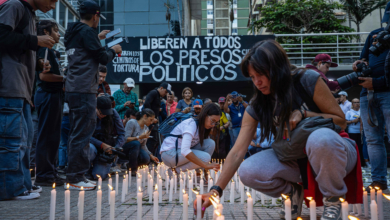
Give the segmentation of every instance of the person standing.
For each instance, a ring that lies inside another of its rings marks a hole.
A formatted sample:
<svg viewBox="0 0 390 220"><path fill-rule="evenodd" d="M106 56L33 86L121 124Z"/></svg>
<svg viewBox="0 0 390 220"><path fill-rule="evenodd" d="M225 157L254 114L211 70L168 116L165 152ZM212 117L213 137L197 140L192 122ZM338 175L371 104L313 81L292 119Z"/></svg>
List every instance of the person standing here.
<svg viewBox="0 0 390 220"><path fill-rule="evenodd" d="M161 97L165 97L168 94L172 94L171 91L171 85L165 82L155 89L150 91L147 95L143 106L143 109L147 108L151 109L154 113L155 117L155 119L151 125L149 126L149 130L151 130L151 136L154 138L149 138L147 142L147 146L149 151L154 155L156 155L156 150L158 146L159 142L158 124L158 120L161 106Z"/></svg>
<svg viewBox="0 0 390 220"><path fill-rule="evenodd" d="M230 114L232 121L232 130L233 136L232 141L232 145L234 145L241 129L242 118L244 114L245 110L248 105L247 103L243 101L242 97L235 91L234 91L226 97L227 100L231 99L233 103L230 105L228 105L228 102L225 102L224 108L225 112Z"/></svg>
<svg viewBox="0 0 390 220"><path fill-rule="evenodd" d="M340 104L339 104L341 108L345 115L346 115L347 112L351 110L352 104L351 102L347 100L348 96L348 94L344 91L342 91L338 93L340 95L339 102L340 100Z"/></svg>
<svg viewBox="0 0 390 220"><path fill-rule="evenodd" d="M347 112L346 117L348 128L348 133L349 137L355 141L358 147L360 156L361 165L362 167L366 166L366 162L365 164L363 149L361 131L361 124L360 119L361 121L360 114L360 100L356 98L352 100L352 106L351 110Z"/></svg>
<svg viewBox="0 0 390 220"><path fill-rule="evenodd" d="M45 13L55 8L55 0L38 1L30 0L19 1L19 0L0 1L0 115L2 126L0 130L1 135L0 139L2 151L0 153L0 196L0 200L18 199L23 200L38 198L40 194L33 190L29 168L30 158L30 152L34 132L31 113L32 100L31 102L34 80L34 73L36 69L37 60L46 73L50 68L49 62L43 64L43 58L37 57L36 53L38 46L52 48L55 42L50 36L36 36L35 11L39 10Z"/></svg>
<svg viewBox="0 0 390 220"><path fill-rule="evenodd" d="M68 142L68 160L67 177L66 182L70 185L69 189L80 190L82 186L85 190L92 190L96 188L96 185L86 179L84 175L89 169L89 143L96 126L96 107L97 103L96 96L99 79L98 70L99 64L105 65L114 59L116 54L121 53L122 50L120 45L116 45L107 50L101 45L100 40L105 39L106 34L110 31L104 30L99 35L96 31L101 16L104 19L100 14L100 7L96 2L88 0L81 3L79 9L81 21L73 23L69 23L65 35L65 45L69 63L68 74L65 86L66 96L65 98L69 105L70 132Z"/></svg>
<svg viewBox="0 0 390 220"><path fill-rule="evenodd" d="M224 111L224 106L226 101L225 97L221 97L218 99L218 103L222 112L219 125L220 126L219 131L220 129L219 140L218 153L219 159L225 159L230 148L230 141L228 129L230 124L229 120L228 120Z"/></svg>
<svg viewBox="0 0 390 220"><path fill-rule="evenodd" d="M183 99L179 101L176 107L176 112L186 111L187 113L191 111L192 104L192 100L193 94L192 89L188 87L185 87L183 90L182 95Z"/></svg>
<svg viewBox="0 0 390 220"><path fill-rule="evenodd" d="M321 78L325 81L327 85L332 92L336 92L340 90L341 89L337 81L330 81L326 76L327 72L328 72L330 67L338 67L337 63L332 62L331 56L327 54L318 54L312 62L311 61L312 65L308 64L307 64L305 68L307 69L311 69L315 71L320 74Z"/></svg>
<svg viewBox="0 0 390 220"><path fill-rule="evenodd" d="M124 82L124 88L121 90L117 90L113 95L116 105L115 104L115 109L119 114L121 118L122 119L123 119L127 109L131 108L135 110L135 111L139 111L139 105L138 98L137 94L132 91L135 86L135 81L131 78L127 78ZM130 105L133 104L135 105Z"/></svg>
<svg viewBox="0 0 390 220"><path fill-rule="evenodd" d="M37 73L36 79L38 87L34 97L34 101L38 116L38 129L36 147L36 177L35 184L42 186L51 186L55 182L57 186L61 186L66 182L57 174L56 163L56 156L58 152L60 142L61 132L62 107L63 103L63 85L66 77L61 75L60 70L59 62L53 50L46 47L40 47L37 52L37 56L44 57L47 52L47 59L50 63L51 67L50 72L46 73L39 71ZM47 35L53 38L54 42L58 44L60 39L59 28L55 22L48 20L44 20L37 23L37 28L38 36Z"/></svg>
<svg viewBox="0 0 390 220"><path fill-rule="evenodd" d="M174 99L175 95L173 91L171 91L172 95L168 94L167 95L166 109L167 113L167 117L168 117L172 114L175 113L176 109L178 103L174 101Z"/></svg>

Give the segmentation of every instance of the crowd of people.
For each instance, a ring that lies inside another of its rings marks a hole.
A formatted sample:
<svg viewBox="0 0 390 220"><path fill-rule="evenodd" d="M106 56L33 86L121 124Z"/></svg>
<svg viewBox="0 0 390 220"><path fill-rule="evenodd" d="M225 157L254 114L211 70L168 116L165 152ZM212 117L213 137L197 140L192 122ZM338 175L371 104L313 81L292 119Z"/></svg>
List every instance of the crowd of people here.
<svg viewBox="0 0 390 220"><path fill-rule="evenodd" d="M272 197L278 197L283 193L291 198L293 217L300 216L304 195L313 197L318 203L324 205L323 219L339 219L341 211L340 197L352 202L361 202L362 187L361 166L372 167L372 187L387 190L387 161L384 140L385 126L390 126L389 85L388 49L376 58L368 49L374 42L374 36L383 29L374 30L368 37L359 60L352 64L355 72L357 64L366 63L373 72L371 77L358 77L363 88L360 97L348 97L347 91L342 91L338 81L329 80L326 75L330 68L338 66L328 54L319 54L304 69L291 65L284 49L274 39L256 43L245 56L241 64L242 74L253 82L255 94L245 101L246 96L234 91L215 100L197 98L190 86L175 92L171 84L164 82L140 99L134 91L135 83L132 78L125 79L121 89L112 94L109 84L104 80L109 73L105 65L122 51L120 44L107 49L100 44L109 31L95 32L101 17L99 4L91 0L85 1L80 5L80 22L69 23L64 37L68 64L65 68L60 66L59 53L52 49L61 37L56 23L49 20L35 22L35 10L46 12L55 8L55 1L7 0L0 4L0 46L1 50L0 59L0 117L3 124L0 128L0 179L0 200L39 198L43 186L51 186L54 182L59 187L68 183L71 190L95 190L98 175L104 179L112 172L130 171L134 177L139 166L162 162L172 168L171 172L190 169L200 170L220 169L220 164L211 162L213 158L226 160L220 177L209 193L203 194L203 207L209 207L209 196L215 193L222 197L223 190L237 170L243 184ZM294 130L311 118L331 119L334 129L322 127L312 131L301 145L299 158L292 160L284 159L284 152L275 150L277 146L294 140ZM367 123L373 113L377 116L378 126ZM387 22L390 14L386 12L382 22ZM375 90L374 98L366 96ZM60 177L60 173L66 174L66 179ZM282 210L279 217L284 218L285 214ZM390 11L390 2L385 10ZM32 177L36 180L33 186Z"/></svg>

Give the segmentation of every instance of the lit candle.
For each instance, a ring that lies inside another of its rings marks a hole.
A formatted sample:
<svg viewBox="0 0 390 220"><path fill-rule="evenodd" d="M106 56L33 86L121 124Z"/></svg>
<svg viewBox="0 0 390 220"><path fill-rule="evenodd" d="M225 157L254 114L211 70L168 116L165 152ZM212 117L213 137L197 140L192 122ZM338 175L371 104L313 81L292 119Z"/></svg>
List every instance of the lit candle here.
<svg viewBox="0 0 390 220"><path fill-rule="evenodd" d="M378 215L378 219L380 220L384 220L383 207L382 191L379 187L375 187L375 188L377 191L377 201Z"/></svg>
<svg viewBox="0 0 390 220"><path fill-rule="evenodd" d="M375 200L375 189L370 186L369 185L370 191L370 198L371 200Z"/></svg>
<svg viewBox="0 0 390 220"><path fill-rule="evenodd" d="M65 186L67 186L67 190L65 192L65 220L70 220L70 196L69 183Z"/></svg>
<svg viewBox="0 0 390 220"><path fill-rule="evenodd" d="M98 186L97 197L97 203L96 216L96 220L100 220L101 218L101 211L102 199L102 195L101 186Z"/></svg>
<svg viewBox="0 0 390 220"><path fill-rule="evenodd" d="M83 220L84 204L84 197L85 191L84 193L83 187L81 187L81 191L79 193L78 208L78 218L79 220Z"/></svg>
<svg viewBox="0 0 390 220"><path fill-rule="evenodd" d="M348 208L348 203L349 202L345 201L346 200L342 198L338 199L341 201L342 205L342 220L348 220L348 212L349 206Z"/></svg>
<svg viewBox="0 0 390 220"><path fill-rule="evenodd" d="M129 175L128 180L128 189L132 188L131 187L131 178L132 180L131 176L132 178L131 172L131 168L129 168L128 177Z"/></svg>
<svg viewBox="0 0 390 220"><path fill-rule="evenodd" d="M154 216L154 220L158 220L158 201L159 197L158 186L156 183L155 188L155 190L153 195L154 203L153 212Z"/></svg>
<svg viewBox="0 0 390 220"><path fill-rule="evenodd" d="M204 192L204 181L202 177L200 180L200 194L203 194Z"/></svg>
<svg viewBox="0 0 390 220"><path fill-rule="evenodd" d="M291 200L286 195L282 194L282 197L286 200L284 201L285 207L285 218L286 220L290 220L292 219L291 210Z"/></svg>
<svg viewBox="0 0 390 220"><path fill-rule="evenodd" d="M362 216L362 205L360 204L355 204L356 206L357 212L357 216Z"/></svg>
<svg viewBox="0 0 390 220"><path fill-rule="evenodd" d="M158 177L158 185L159 199L159 203L162 203L162 179L160 175L158 175L159 179Z"/></svg>
<svg viewBox="0 0 390 220"><path fill-rule="evenodd" d="M174 192L177 192L177 175L178 174L174 173Z"/></svg>
<svg viewBox="0 0 390 220"><path fill-rule="evenodd" d="M307 197L307 199L311 202L309 203L310 211L310 220L315 220L317 219L316 212L316 204L315 200L311 197Z"/></svg>
<svg viewBox="0 0 390 220"><path fill-rule="evenodd" d="M126 190L127 186L126 188L127 185L126 180L126 175L122 176L125 178L123 178L122 187L122 191L121 202L123 203L125 200Z"/></svg>
<svg viewBox="0 0 390 220"><path fill-rule="evenodd" d="M183 188L183 218L181 219L186 220L188 220L188 200L189 200L188 196Z"/></svg>
<svg viewBox="0 0 390 220"><path fill-rule="evenodd" d="M220 213L217 211L216 210L217 217L218 215L217 220L225 220L224 216Z"/></svg>
<svg viewBox="0 0 390 220"><path fill-rule="evenodd" d="M366 192L364 186L363 189L363 197L364 213L366 218L370 217L369 216L368 201L368 195L367 190Z"/></svg>
<svg viewBox="0 0 390 220"><path fill-rule="evenodd" d="M235 192L235 183L233 179L231 183L230 194L230 204L234 204Z"/></svg>
<svg viewBox="0 0 390 220"><path fill-rule="evenodd" d="M184 190L183 186L183 182L184 182L182 178L181 178L180 179L180 189L179 202L182 203L183 201L183 188ZM180 176L181 177L181 174Z"/></svg>
<svg viewBox="0 0 390 220"><path fill-rule="evenodd" d="M137 174L137 189L141 187L142 176L141 175L139 171Z"/></svg>
<svg viewBox="0 0 390 220"><path fill-rule="evenodd" d="M241 200L241 204L244 204L245 198L245 197L244 194L245 196L244 183L243 185L242 181L240 181L240 186Z"/></svg>
<svg viewBox="0 0 390 220"><path fill-rule="evenodd" d="M125 181L125 187L124 185L125 191L126 196L128 193L128 177L129 175L127 171L126 170Z"/></svg>
<svg viewBox="0 0 390 220"><path fill-rule="evenodd" d="M165 182L166 191L166 195L169 195L169 185L170 179L169 181L168 173L164 174L166 175Z"/></svg>
<svg viewBox="0 0 390 220"><path fill-rule="evenodd" d="M251 198L251 195L248 191L247 193L248 198L247 201L247 217L248 215L247 219L249 220L253 220L253 198Z"/></svg>
<svg viewBox="0 0 390 220"><path fill-rule="evenodd" d="M51 191L50 209L50 220L54 220L55 218L56 201L56 194L55 183L53 183L53 189Z"/></svg>
<svg viewBox="0 0 390 220"><path fill-rule="evenodd" d="M214 208L213 215L213 220L216 220L217 219L218 205L214 196L211 196L210 199L209 199L212 204Z"/></svg>
<svg viewBox="0 0 390 220"><path fill-rule="evenodd" d="M141 220L142 218L142 200L143 194L141 190L141 187L138 188L137 199L137 220Z"/></svg>
<svg viewBox="0 0 390 220"><path fill-rule="evenodd" d="M170 185L169 196L169 202L172 202L173 193L174 181L173 176L170 181Z"/></svg>
<svg viewBox="0 0 390 220"><path fill-rule="evenodd" d="M110 174L108 174L109 178L108 182L109 188L108 193L108 197L109 205L111 201L110 196L111 191L112 191L110 186L114 185L112 183L112 179Z"/></svg>
<svg viewBox="0 0 390 220"><path fill-rule="evenodd" d="M116 173L116 177L115 175L116 179L115 190L114 190L116 193L117 196L119 192L118 193L119 189L118 191L119 183L119 175L117 171Z"/></svg>
<svg viewBox="0 0 390 220"><path fill-rule="evenodd" d="M98 179L98 186L100 186L101 188L102 184L102 180L101 176L96 174L96 175Z"/></svg>
<svg viewBox="0 0 390 220"><path fill-rule="evenodd" d="M191 203L193 199L192 200L192 196L193 184L192 186L193 182L191 180L191 176L188 177L189 182L189 186L188 184L189 190L189 204L191 204Z"/></svg>
<svg viewBox="0 0 390 220"><path fill-rule="evenodd" d="M201 215L202 198L201 194L199 194L199 192L194 190L191 190L196 194L197 206L197 210L196 217L197 215L197 220L200 220L202 218Z"/></svg>
<svg viewBox="0 0 390 220"><path fill-rule="evenodd" d="M209 192L211 188L214 184L213 178L209 178L208 190Z"/></svg>
<svg viewBox="0 0 390 220"><path fill-rule="evenodd" d="M149 188L148 186L149 192L149 203L152 203L153 191L153 182L154 182L152 177L150 174L149 181Z"/></svg>
<svg viewBox="0 0 390 220"><path fill-rule="evenodd" d="M110 185L109 184L110 191L111 189L110 194L110 220L114 220L115 218L115 199L116 193L114 189L113 191L113 187Z"/></svg>
<svg viewBox="0 0 390 220"><path fill-rule="evenodd" d="M378 214L377 205L375 201L375 199L373 200L371 200L370 208L371 210L371 220L378 220Z"/></svg>

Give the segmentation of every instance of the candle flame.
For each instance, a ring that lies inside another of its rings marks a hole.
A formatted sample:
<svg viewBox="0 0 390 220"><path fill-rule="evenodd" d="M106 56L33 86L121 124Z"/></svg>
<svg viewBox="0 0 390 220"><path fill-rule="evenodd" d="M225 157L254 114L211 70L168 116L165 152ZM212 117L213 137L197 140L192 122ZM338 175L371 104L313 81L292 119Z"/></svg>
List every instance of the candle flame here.
<svg viewBox="0 0 390 220"><path fill-rule="evenodd" d="M282 196L284 199L288 199L288 196L283 194L282 195Z"/></svg>
<svg viewBox="0 0 390 220"><path fill-rule="evenodd" d="M82 185L81 187L81 191L85 190L84 189Z"/></svg>
<svg viewBox="0 0 390 220"><path fill-rule="evenodd" d="M233 178L232 180L231 180L233 184L234 182Z"/></svg>
<svg viewBox="0 0 390 220"><path fill-rule="evenodd" d="M126 175L123 175L123 178L126 179Z"/></svg>
<svg viewBox="0 0 390 220"><path fill-rule="evenodd" d="M215 212L218 217L221 216L221 213L217 211L215 211Z"/></svg>
<svg viewBox="0 0 390 220"><path fill-rule="evenodd" d="M129 168L129 172L131 172L131 168Z"/></svg>
<svg viewBox="0 0 390 220"><path fill-rule="evenodd" d="M115 173L118 174L118 172Z"/></svg>
<svg viewBox="0 0 390 220"><path fill-rule="evenodd" d="M99 184L98 189L99 190L101 190L101 186Z"/></svg>
<svg viewBox="0 0 390 220"><path fill-rule="evenodd" d="M126 175L127 175L127 173L129 172L125 171Z"/></svg>
<svg viewBox="0 0 390 220"><path fill-rule="evenodd" d="M251 194L248 192L246 192L246 193L249 199L250 197L251 199Z"/></svg>
<svg viewBox="0 0 390 220"><path fill-rule="evenodd" d="M306 199L310 201L313 200L313 197L306 197Z"/></svg>
<svg viewBox="0 0 390 220"><path fill-rule="evenodd" d="M158 185L156 183L155 185L155 189L157 192L158 188Z"/></svg>
<svg viewBox="0 0 390 220"><path fill-rule="evenodd" d="M183 191L183 194L187 193L186 192L184 188L182 191Z"/></svg>
<svg viewBox="0 0 390 220"><path fill-rule="evenodd" d="M373 189L371 188L373 187L369 186L370 189Z"/></svg>
<svg viewBox="0 0 390 220"><path fill-rule="evenodd" d="M199 192L193 189L192 190L197 196L199 193Z"/></svg>
<svg viewBox="0 0 390 220"><path fill-rule="evenodd" d="M363 191L365 191L365 188L363 186Z"/></svg>
<svg viewBox="0 0 390 220"><path fill-rule="evenodd" d="M53 182L52 188L55 189L56 184L54 183Z"/></svg>
<svg viewBox="0 0 390 220"><path fill-rule="evenodd" d="M375 187L375 188L377 191L381 189L379 187Z"/></svg>
<svg viewBox="0 0 390 220"><path fill-rule="evenodd" d="M113 190L113 188L109 183L108 186L110 189L111 190Z"/></svg>
<svg viewBox="0 0 390 220"><path fill-rule="evenodd" d="M33 169L30 169L31 172Z"/></svg>
<svg viewBox="0 0 390 220"><path fill-rule="evenodd" d="M140 191L138 192L142 192L142 191L140 186L138 190Z"/></svg>
<svg viewBox="0 0 390 220"><path fill-rule="evenodd" d="M390 200L390 195L382 194L386 199Z"/></svg>
<svg viewBox="0 0 390 220"><path fill-rule="evenodd" d="M304 220L300 217L298 217L297 220Z"/></svg>
<svg viewBox="0 0 390 220"><path fill-rule="evenodd" d="M358 218L350 215L348 215L349 220L360 220Z"/></svg>
<svg viewBox="0 0 390 220"><path fill-rule="evenodd" d="M101 176L96 174L97 177L100 178L101 178Z"/></svg>
<svg viewBox="0 0 390 220"><path fill-rule="evenodd" d="M213 200L215 199L211 198L210 199L210 200L215 209L217 208L217 202Z"/></svg>
<svg viewBox="0 0 390 220"><path fill-rule="evenodd" d="M338 199L343 203L345 200L346 199L340 198Z"/></svg>
<svg viewBox="0 0 390 220"><path fill-rule="evenodd" d="M111 176L112 175L108 174L109 178L111 178Z"/></svg>
<svg viewBox="0 0 390 220"><path fill-rule="evenodd" d="M69 183L67 183L67 189L69 189Z"/></svg>
<svg viewBox="0 0 390 220"><path fill-rule="evenodd" d="M141 177L140 173L137 173L139 179Z"/></svg>

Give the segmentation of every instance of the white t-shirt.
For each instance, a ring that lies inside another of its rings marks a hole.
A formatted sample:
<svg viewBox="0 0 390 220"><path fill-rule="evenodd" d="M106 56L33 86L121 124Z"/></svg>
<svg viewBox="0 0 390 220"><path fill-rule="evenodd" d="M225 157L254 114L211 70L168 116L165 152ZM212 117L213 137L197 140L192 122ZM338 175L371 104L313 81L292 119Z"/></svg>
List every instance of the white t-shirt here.
<svg viewBox="0 0 390 220"><path fill-rule="evenodd" d="M347 112L346 116L346 120L349 121L351 121L359 117L360 117L360 110L356 111L352 109L351 110ZM352 123L348 125L348 133L360 133L360 121L355 124L356 123Z"/></svg>
<svg viewBox="0 0 390 220"><path fill-rule="evenodd" d="M348 114L346 113L352 109L352 103L350 101L346 100L343 105L343 103L340 104L340 106L345 115Z"/></svg>
<svg viewBox="0 0 390 220"><path fill-rule="evenodd" d="M189 143L182 147L182 138L178 138L178 146L181 150L181 154L185 156L192 152L191 151L190 148L194 147L196 145L200 142L199 133L195 120L191 118L186 120L185 120L178 125L172 130L171 134L176 135L182 135L184 138L184 134L189 134L192 139L191 142L187 142L185 143ZM161 147L160 153L171 150L176 148L176 142L177 138L175 137L168 137L164 139L164 140Z"/></svg>

